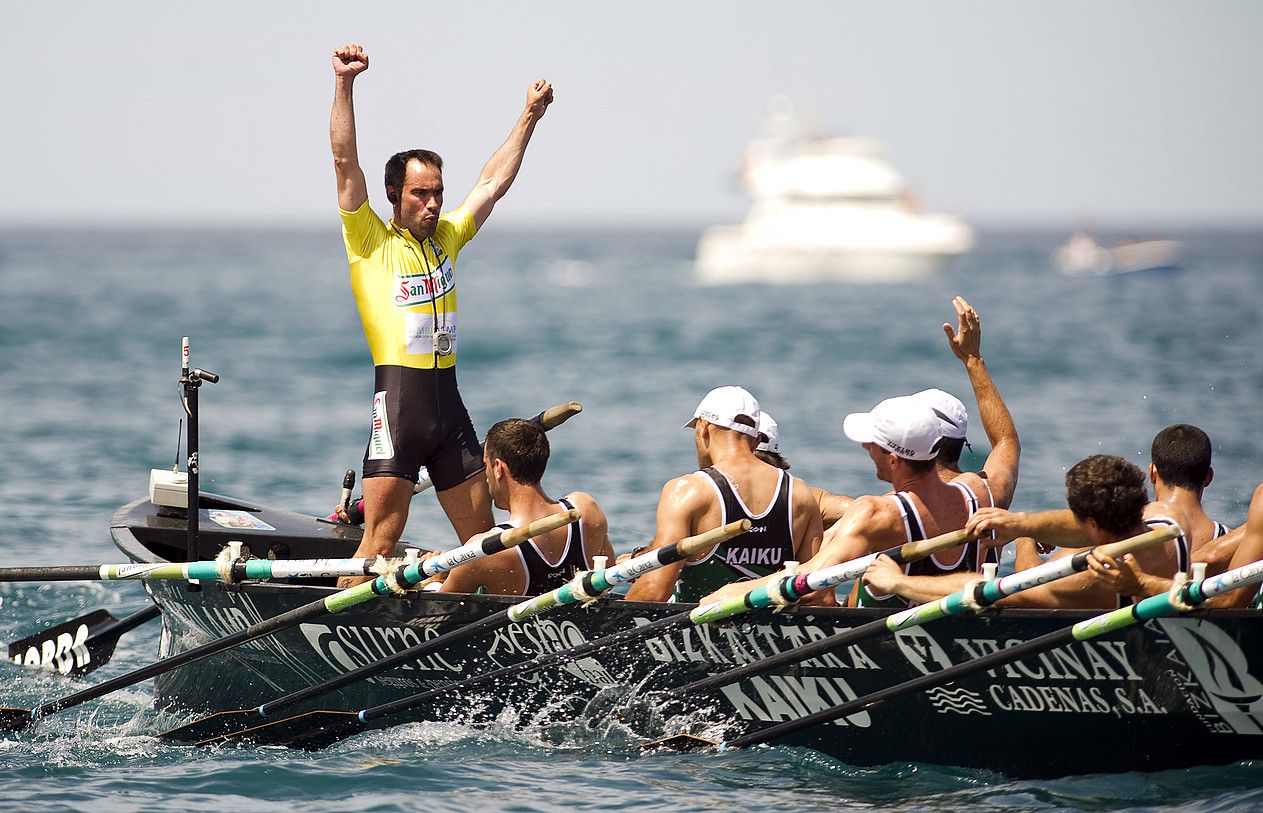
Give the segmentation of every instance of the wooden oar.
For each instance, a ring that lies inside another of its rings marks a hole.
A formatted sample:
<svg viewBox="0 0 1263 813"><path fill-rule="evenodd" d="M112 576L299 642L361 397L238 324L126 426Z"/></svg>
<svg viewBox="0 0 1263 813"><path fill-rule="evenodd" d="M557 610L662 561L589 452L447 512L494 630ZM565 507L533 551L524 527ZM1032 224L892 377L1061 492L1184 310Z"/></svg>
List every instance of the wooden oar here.
<svg viewBox="0 0 1263 813"><path fill-rule="evenodd" d="M907 543L836 565L807 573L779 577L744 594L727 600L700 605L691 612L691 619L695 624L712 623L754 609L796 602L811 592L832 587L860 577L872 562L882 555L890 556L898 564L908 563L977 538L960 529L928 539Z"/></svg>
<svg viewBox="0 0 1263 813"><path fill-rule="evenodd" d="M1144 599L1135 604L1105 613L1014 646L983 655L973 660L922 676L791 721L775 725L723 742L685 735L643 744L645 748L668 747L690 749L703 745L736 748L780 740L804 728L822 724L881 705L886 702L1069 644L1086 640L1149 620L1176 615L1195 608L1216 595L1263 581L1263 560L1199 582L1187 584L1175 591Z"/></svg>
<svg viewBox="0 0 1263 813"><path fill-rule="evenodd" d="M103 608L9 644L8 651L9 660L26 667L51 670L67 676L77 677L95 670L109 661L121 635L159 616L159 608L153 604L120 620Z"/></svg>
<svg viewBox="0 0 1263 813"><path fill-rule="evenodd" d="M620 646L645 638L653 637L690 623L690 611L685 611L661 618L641 626L611 634L560 652L542 654L532 659L461 680L447 685L356 712L320 710L277 721L275 728L259 739L264 742L304 748L320 748L371 727L374 722L419 706L435 698L452 693L469 690L494 681L514 678L582 657L596 651ZM878 554L870 554L837 566L863 569ZM920 557L931 554L930 544L924 544L918 549ZM899 553L904 546L896 546L882 553ZM260 735L259 729L255 729L250 736Z"/></svg>
<svg viewBox="0 0 1263 813"><path fill-rule="evenodd" d="M326 681L296 691L255 708L219 712L162 733L159 737L167 740L207 745L242 736L265 740L268 736L266 720L272 718L275 723L286 723L273 719L276 712L358 682L395 666L415 661L433 651L439 650L512 622L543 613L555 607L591 600L619 584L630 582L644 573L684 559L747 531L751 525L750 520L739 520L627 560L612 567L581 574L569 583L547 594L529 599L481 619Z"/></svg>
<svg viewBox="0 0 1263 813"><path fill-rule="evenodd" d="M345 559L306 559L280 560L260 559L174 563L136 563L89 565L66 565L0 568L0 582L56 581L167 580L243 581L248 580L294 578L322 578L342 576L372 576L376 558L349 558Z"/></svg>
<svg viewBox="0 0 1263 813"><path fill-rule="evenodd" d="M965 615L990 606L1007 596L1087 570L1089 550L1083 550L1070 557L1052 560L1035 567L1000 578L977 582L972 589L958 591L945 597L904 610L785 651L678 687L662 690L661 694L677 699L682 699L790 664L801 662L881 634L898 632L951 615ZM1117 558L1146 546L1170 540L1179 535L1180 529L1174 526L1165 526L1134 537L1097 547L1102 554Z"/></svg>
<svg viewBox="0 0 1263 813"><path fill-rule="evenodd" d="M238 645L306 622L326 614L337 613L373 599L415 586L427 577L498 552L532 537L577 521L581 516L578 510L557 513L527 526L487 535L419 563L402 566L392 573L344 590L252 625L244 629L201 646L193 648L65 697L48 702L31 709L15 708L0 708L0 729L19 730L40 718L167 672Z"/></svg>

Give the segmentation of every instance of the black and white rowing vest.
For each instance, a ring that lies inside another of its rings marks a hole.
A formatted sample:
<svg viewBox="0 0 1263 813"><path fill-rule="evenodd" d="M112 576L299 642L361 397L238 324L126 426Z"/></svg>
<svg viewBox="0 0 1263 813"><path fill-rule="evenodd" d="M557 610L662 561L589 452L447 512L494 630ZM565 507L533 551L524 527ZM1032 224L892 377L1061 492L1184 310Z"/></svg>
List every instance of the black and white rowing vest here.
<svg viewBox="0 0 1263 813"><path fill-rule="evenodd" d="M998 551L994 548L984 549L980 540L973 540L964 544L959 557L951 564L943 564L937 561L933 555L905 564L903 570L908 576L936 576L959 572L979 572L984 562L998 562ZM928 538L921 518L911 495L906 492L899 492L888 496L898 504L908 542L920 541ZM912 606L910 602L895 594L872 594L861 579L856 596L857 606L870 607L903 607ZM978 496L964 483L953 481L947 484L960 490L967 506L967 520L980 508Z"/></svg>
<svg viewBox="0 0 1263 813"><path fill-rule="evenodd" d="M1185 535L1182 533L1174 539L1177 560L1176 573L1189 573L1191 568L1191 544ZM1144 519L1144 524L1151 529L1167 526L1178 526L1177 522L1171 518L1163 516L1157 516ZM1119 594L1118 599L1118 607L1130 606L1135 603L1134 597ZM1219 530L1220 524L1216 523L1216 537L1222 535ZM1223 533L1227 531L1225 526Z"/></svg>
<svg viewBox="0 0 1263 813"><path fill-rule="evenodd" d="M556 563L548 561L532 539L515 546L525 573L525 587L523 595L530 596L541 595L564 585L578 573L591 568L584 551L584 541L581 520L568 525L566 545ZM575 506L568 500L563 498L558 501L565 509L572 510ZM506 522L495 527L506 530L516 527Z"/></svg>
<svg viewBox="0 0 1263 813"><path fill-rule="evenodd" d="M686 562L675 587L674 600L693 602L729 583L769 575L783 570L784 562L795 559L792 513L792 496L793 478L779 469L776 496L761 514L753 514L736 493L727 477L712 466L702 470L709 478L719 497L722 513L720 525L746 518L752 522L751 530L720 544L705 558L696 562Z"/></svg>

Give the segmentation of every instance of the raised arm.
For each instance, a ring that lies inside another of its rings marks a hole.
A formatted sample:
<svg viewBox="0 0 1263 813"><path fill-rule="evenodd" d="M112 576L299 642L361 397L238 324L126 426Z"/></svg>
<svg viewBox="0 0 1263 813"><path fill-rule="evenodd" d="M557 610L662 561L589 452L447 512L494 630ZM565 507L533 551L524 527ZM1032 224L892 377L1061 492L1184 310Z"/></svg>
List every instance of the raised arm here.
<svg viewBox="0 0 1263 813"><path fill-rule="evenodd" d="M705 514L707 506L706 496L700 485L700 481L691 474L670 480L663 488L657 510L655 538L648 549L656 549L678 541L701 531L698 524ZM683 562L676 562L644 574L634 582L626 597L630 600L666 602L672 598L676 582L684 566Z"/></svg>
<svg viewBox="0 0 1263 813"><path fill-rule="evenodd" d="M339 208L349 212L358 210L368 199L367 183L359 162L357 146L352 91L355 77L368 69L368 58L359 44L348 44L335 49L332 60L335 77L335 91L330 123L330 138L337 181Z"/></svg>
<svg viewBox="0 0 1263 813"><path fill-rule="evenodd" d="M490 214L495 204L508 190L516 178L535 127L553 100L553 90L551 84L543 79L537 79L528 90L526 106L505 142L495 151L483 168L478 181L462 203L462 208L471 213L479 229Z"/></svg>
<svg viewBox="0 0 1263 813"><path fill-rule="evenodd" d="M960 296L954 298L953 305L958 315L958 325L955 331L946 322L943 327L952 351L965 366L979 409L979 417L992 447L983 468L996 506L1007 509L1011 504L1018 478L1018 468L1021 447L1014 421L995 385L980 354L980 321L978 313Z"/></svg>

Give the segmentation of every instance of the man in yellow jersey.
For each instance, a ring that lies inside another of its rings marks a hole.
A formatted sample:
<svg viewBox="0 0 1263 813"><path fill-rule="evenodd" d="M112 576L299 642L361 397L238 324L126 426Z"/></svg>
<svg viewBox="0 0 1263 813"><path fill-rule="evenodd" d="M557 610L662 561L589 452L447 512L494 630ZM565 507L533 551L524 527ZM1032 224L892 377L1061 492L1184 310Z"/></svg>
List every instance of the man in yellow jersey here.
<svg viewBox="0 0 1263 813"><path fill-rule="evenodd" d="M458 343L455 263L462 247L473 237L515 179L535 127L553 99L552 85L540 78L529 87L525 107L506 141L491 155L476 184L457 209L442 213L444 192L441 157L427 150L412 150L392 155L385 168L385 193L393 208L391 221L385 224L369 207L367 182L358 158L352 91L355 78L369 67L368 57L358 44L338 47L331 58L336 82L330 130L345 244L351 269L351 282L376 370L371 434L363 466L365 534L355 556L392 555L405 524L420 466L426 466L440 502L461 541L490 528L493 523L479 440L458 392L455 370Z"/></svg>

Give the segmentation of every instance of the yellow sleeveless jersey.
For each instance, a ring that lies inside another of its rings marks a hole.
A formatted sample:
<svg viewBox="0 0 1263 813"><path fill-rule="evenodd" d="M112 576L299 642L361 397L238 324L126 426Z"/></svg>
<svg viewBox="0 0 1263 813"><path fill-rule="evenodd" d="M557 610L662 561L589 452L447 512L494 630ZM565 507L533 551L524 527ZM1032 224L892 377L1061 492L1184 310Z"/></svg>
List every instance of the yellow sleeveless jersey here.
<svg viewBox="0 0 1263 813"><path fill-rule="evenodd" d="M462 208L441 215L433 237L418 241L405 229L383 222L366 202L354 212L341 211L344 240L350 266L352 287L375 366L392 365L424 369L453 367L456 362L457 336L457 299L453 266L462 247L475 235L477 228L472 215ZM435 325L450 335L452 352L447 355L436 355L434 344Z"/></svg>

